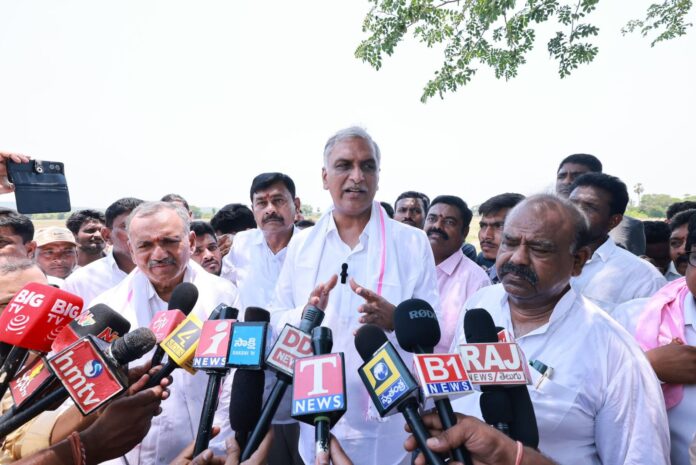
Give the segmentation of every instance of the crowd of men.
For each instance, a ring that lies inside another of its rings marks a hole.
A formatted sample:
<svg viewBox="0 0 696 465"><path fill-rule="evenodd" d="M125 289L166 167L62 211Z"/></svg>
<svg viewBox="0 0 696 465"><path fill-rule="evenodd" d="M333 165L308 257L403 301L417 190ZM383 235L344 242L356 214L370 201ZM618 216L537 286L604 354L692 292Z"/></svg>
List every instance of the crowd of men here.
<svg viewBox="0 0 696 465"><path fill-rule="evenodd" d="M352 127L336 132L325 144L322 169L323 188L329 191L333 206L314 222L303 218L295 184L285 173L261 173L250 182L250 208L240 202L223 206L209 222L193 219L187 200L173 193L153 202L124 196L102 211L90 209L73 212L63 226L35 230L31 219L8 209L0 212L0 308L27 282L47 282L82 297L87 307L103 302L129 320L133 328L147 326L158 311L165 310L175 287L185 281L196 285L200 296L192 312L204 319L221 302L237 308L258 307L269 309L275 335L286 322L297 326L308 303L325 311L323 325L333 330L333 352L344 352L349 409L332 430L331 461L337 464L410 464L416 445L399 416L378 418L356 370L363 363L354 346L354 333L362 324L376 324L392 338L394 306L410 298L424 299L435 309L443 333L435 352L455 352L466 340L462 326L466 310L484 307L530 359L549 367L544 374L532 368L529 392L535 412L540 441L538 451L517 448L515 442L475 419L482 417L477 393L452 402L460 423L428 443L437 452L464 443L477 463L642 464L696 465L696 202L672 204L663 220L643 221L625 216L629 192L620 178L602 172L602 162L590 154L573 154L560 161L554 192L528 196L505 191L480 204L478 246L466 243L474 213L462 198L444 192L434 197L407 190L393 204L375 201L380 175L381 154L377 143L362 128ZM178 370L159 386L142 391L144 369L134 376L129 396L118 400L95 421L80 417L69 405L44 414L4 439L1 464L34 458L32 463L70 463L69 432L83 431L87 455L129 464L189 463L208 378ZM314 454L314 427L292 420L287 397L274 418L272 432L249 463L292 464L329 463ZM217 463L213 453L237 460L239 453L228 418L233 376L226 377L214 423L222 430L198 463ZM125 436L103 451L93 443L100 434ZM434 432L443 430L436 415L423 417ZM125 417L117 402L134 412ZM409 365L412 356L399 352ZM3 411L12 404L4 398Z"/></svg>

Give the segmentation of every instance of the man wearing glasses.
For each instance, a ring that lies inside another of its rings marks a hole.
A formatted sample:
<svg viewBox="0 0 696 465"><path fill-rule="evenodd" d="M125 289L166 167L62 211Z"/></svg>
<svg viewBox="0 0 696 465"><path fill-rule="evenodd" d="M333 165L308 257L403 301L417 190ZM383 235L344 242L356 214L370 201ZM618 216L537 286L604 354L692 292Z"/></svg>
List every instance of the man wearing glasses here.
<svg viewBox="0 0 696 465"><path fill-rule="evenodd" d="M671 440L671 464L676 465L689 465L689 446L696 438L696 355L696 215L689 221L686 249L688 258L685 276L669 283L651 297L628 302L616 308L615 317L634 336L643 349L658 377L663 382L662 387L667 409Z"/></svg>

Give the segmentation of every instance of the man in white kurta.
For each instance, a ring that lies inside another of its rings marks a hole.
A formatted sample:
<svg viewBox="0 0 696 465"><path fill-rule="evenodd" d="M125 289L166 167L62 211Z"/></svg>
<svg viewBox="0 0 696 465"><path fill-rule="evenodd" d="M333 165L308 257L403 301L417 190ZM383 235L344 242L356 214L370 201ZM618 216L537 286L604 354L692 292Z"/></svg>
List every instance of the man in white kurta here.
<svg viewBox="0 0 696 465"><path fill-rule="evenodd" d="M601 173L586 173L577 178L572 185L569 200L578 206L587 216L589 223L591 257L585 265L580 275L572 278L571 282L575 290L593 302L601 309L611 313L617 305L633 299L650 296L666 284L666 280L652 264L617 246L609 232L621 222L628 202L628 194L626 185L616 177Z"/></svg>
<svg viewBox="0 0 696 465"><path fill-rule="evenodd" d="M322 173L325 188L330 192L335 205L321 217L315 226L297 234L289 245L285 262L278 281L272 319L277 331L286 322L297 325L310 296L318 302L319 289L342 271L342 265L346 265L346 271L330 293L322 325L331 328L333 335L333 352L344 352L348 406L347 412L332 430L354 463L387 465L403 463L407 458L402 444L406 437L403 418L399 415L380 420L357 373L357 369L363 362L354 346L354 332L363 323L377 324L387 330L392 329L394 305L413 297L426 300L439 312L436 277L433 255L426 237L421 230L390 220L378 203L373 201L379 177L379 150L368 134L360 128L349 128L338 133L327 142ZM302 423L299 450L305 464L314 464L314 428ZM408 367L411 362L410 356L402 354ZM387 334L398 348L392 332Z"/></svg>
<svg viewBox="0 0 696 465"><path fill-rule="evenodd" d="M101 232L103 238L112 245L111 251L104 257L74 271L65 281L61 287L67 291L83 298L84 303L88 305L99 295L121 282L135 267L131 257L127 242L126 221L130 212L144 201L134 198L121 198L110 205L106 210L105 215L106 223Z"/></svg>
<svg viewBox="0 0 696 465"><path fill-rule="evenodd" d="M529 361L539 361L552 369L550 377L541 379L541 374L530 368L532 384L528 386L538 425L541 452L561 464L669 464L669 439L666 414L658 381L642 351L627 333L603 311L577 292L568 283L571 275L579 272L589 251L582 246L583 217L566 202L550 196L535 196L521 203L509 214L504 227L502 243L496 263L502 283L482 289L466 302L465 309L482 308L491 313L495 324L508 330ZM477 394L454 401L454 410L481 417ZM455 344L465 343L462 312L457 328Z"/></svg>
<svg viewBox="0 0 696 465"><path fill-rule="evenodd" d="M268 309L275 294L275 286L287 253L287 247L291 239L300 230L295 227L293 222L300 205L300 200L296 196L295 184L291 178L283 173L272 172L258 174L252 182L250 193L256 228L237 233L230 251L223 259L223 269L227 270L223 276L235 284L240 294L241 308L256 307ZM274 437L269 454L268 461L270 465L285 465L300 464L301 460L297 452L297 445L299 434L299 424L290 416L292 395L291 389L288 389L273 419L273 427ZM220 401L221 409L230 404L232 376L228 376ZM277 380L271 370L266 370L264 403Z"/></svg>
<svg viewBox="0 0 696 465"><path fill-rule="evenodd" d="M188 258L195 244L194 237L188 231L188 215L182 207L164 202L148 202L135 209L130 219L129 239L137 267L120 284L97 297L93 303L104 303L120 313L131 322L131 329L147 326L158 311L165 310L172 290L181 282L192 282L199 290L199 297L192 312L202 320L207 319L212 310L221 303L233 306L238 306L238 294L233 284L207 272ZM169 464L196 436L208 378L202 371L193 376L180 369L173 372L173 382L168 400L162 403L162 414L154 418L149 432L140 445L126 455L129 465L150 465ZM220 411L215 420L215 424L226 426L229 433L229 412ZM133 364L138 365L150 359L151 353Z"/></svg>

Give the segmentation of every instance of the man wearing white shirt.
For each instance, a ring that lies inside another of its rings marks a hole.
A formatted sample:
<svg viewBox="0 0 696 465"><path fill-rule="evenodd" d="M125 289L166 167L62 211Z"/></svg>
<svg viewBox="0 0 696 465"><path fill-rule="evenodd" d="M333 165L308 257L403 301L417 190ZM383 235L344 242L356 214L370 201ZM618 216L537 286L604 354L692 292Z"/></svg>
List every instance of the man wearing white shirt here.
<svg viewBox="0 0 696 465"><path fill-rule="evenodd" d="M164 202L145 202L133 210L127 221L128 241L130 250L137 268L115 287L97 297L93 303L104 303L123 315L131 324L132 329L148 326L156 312L167 309L167 304L175 287L182 282L191 282L198 288L199 297L192 313L204 321L218 304L223 303L232 306L238 306L238 293L233 284L209 273L189 259L195 245L195 236L189 230L189 215L180 205ZM162 404L163 413L154 419L150 431L140 445L126 455L129 465L151 465L168 464L195 438L202 408L207 384L207 376L200 372L193 376L182 370L174 370L170 398ZM216 417L215 423L229 431L229 414L227 410ZM148 354L140 360L145 361L152 357Z"/></svg>
<svg viewBox="0 0 696 465"><path fill-rule="evenodd" d="M625 184L617 178L603 173L587 173L578 177L572 185L569 200L581 209L587 217L589 222L591 257L582 269L582 273L571 280L574 289L592 301L602 309L610 313L619 304L637 298L651 296L667 282L654 266L646 261L619 247L609 235L609 231L621 222L628 202L628 192Z"/></svg>
<svg viewBox="0 0 696 465"><path fill-rule="evenodd" d="M303 307L309 302L326 301L328 291L335 285L329 296L325 310L323 325L333 330L333 352L344 352L347 396L350 400L347 412L332 430L353 462L362 465L388 465L406 463L408 459L402 445L406 437L401 416L391 416L380 420L357 374L358 367L363 363L354 346L354 332L364 323L374 323L389 331L393 330L393 312L396 304L413 297L426 300L439 312L435 266L431 248L423 231L390 219L374 198L378 188L380 159L379 147L362 128L353 127L337 132L325 145L322 173L323 186L331 193L333 207L323 215L314 227L298 232L290 243L277 285L272 320L278 330L284 323L299 324ZM314 428L301 423L300 452L305 464L314 464ZM406 364L411 362L410 354L403 354ZM336 284L337 275L342 277Z"/></svg>
<svg viewBox="0 0 696 465"><path fill-rule="evenodd" d="M293 180L285 174L276 172L258 174L252 182L250 193L252 208L257 227L237 233L230 251L224 258L224 267L227 271L223 277L230 279L238 288L243 308L251 306L267 309L272 301L277 280L287 252L287 246L296 231L293 221L300 206ZM270 465L303 464L297 452L297 445L299 437L299 424L290 417L291 401L291 393L289 389L273 420L274 437L268 459ZM266 373L266 387L265 398L269 395L276 378L269 369Z"/></svg>
<svg viewBox="0 0 696 465"><path fill-rule="evenodd" d="M649 299L638 299L626 303L616 308L616 318L638 341L645 351L647 357L663 385L671 436L671 465L689 465L689 446L696 438L696 344L696 278L696 216L690 222L686 249L687 265L685 277L671 282Z"/></svg>
<svg viewBox="0 0 696 465"><path fill-rule="evenodd" d="M465 309L483 308L490 312L497 326L503 327L511 333L528 361L538 360L554 370L545 380L532 368L532 382L529 389L538 424L541 452L561 464L668 464L669 439L666 416L658 381L640 349L626 332L605 313L573 289L570 278L579 274L589 254L586 220L579 211L565 200L549 195L539 195L522 202L507 215L496 263L501 284L480 289L465 305ZM454 400L454 410L480 416L477 394ZM463 311L457 329L456 344L463 343Z"/></svg>
<svg viewBox="0 0 696 465"><path fill-rule="evenodd" d="M127 242L126 221L130 213L144 201L134 198L121 198L107 208L105 214L105 225L101 233L104 240L112 245L112 250L105 257L76 270L66 279L61 287L65 290L81 297L87 306L99 295L121 282L135 267L131 257Z"/></svg>

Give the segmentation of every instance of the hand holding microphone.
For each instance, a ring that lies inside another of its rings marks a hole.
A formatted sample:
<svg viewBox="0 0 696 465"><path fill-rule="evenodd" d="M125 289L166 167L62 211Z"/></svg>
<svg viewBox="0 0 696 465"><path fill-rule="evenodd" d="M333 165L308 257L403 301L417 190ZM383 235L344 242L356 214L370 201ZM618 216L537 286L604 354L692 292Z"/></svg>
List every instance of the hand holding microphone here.
<svg viewBox="0 0 696 465"><path fill-rule="evenodd" d="M457 447L465 447L470 452L474 465L507 465L519 463L521 465L556 465L552 461L533 449L522 445L495 429L473 417L457 414L457 423L449 429L444 429L437 414L431 413L423 416L423 421L427 428L435 434L427 440L427 447L433 452L442 453ZM404 446L407 451L413 452L419 447L416 438L412 435L407 438ZM415 465L425 465L426 461L422 453L415 458Z"/></svg>

